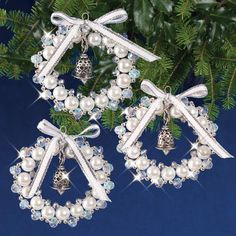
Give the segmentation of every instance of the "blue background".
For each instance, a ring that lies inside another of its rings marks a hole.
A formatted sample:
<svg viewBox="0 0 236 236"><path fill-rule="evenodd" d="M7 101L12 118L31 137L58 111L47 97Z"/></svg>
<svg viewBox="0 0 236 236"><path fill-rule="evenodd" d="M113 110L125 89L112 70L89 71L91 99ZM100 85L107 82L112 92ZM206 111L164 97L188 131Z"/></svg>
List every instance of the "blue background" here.
<svg viewBox="0 0 236 236"><path fill-rule="evenodd" d="M110 235L149 236L155 235L166 236L174 235L179 236L195 235L222 236L231 236L236 235L236 159L223 160L214 155L214 165L212 170L203 172L199 178L199 182L186 181L181 189L177 190L171 186L167 186L162 190L152 187L148 189L138 182L128 185L132 180L132 175L129 171L125 171L123 155L116 152L117 138L113 133L107 130L102 130L101 136L95 140L91 141L92 144L103 146L106 159L114 165L115 169L111 176L117 187L110 194L112 201L105 210L96 211L91 221L81 220L76 228L71 228L66 225L60 225L56 229L52 229L46 224L39 221L35 222L31 220L29 210L22 211L18 206L17 195L11 192L12 177L9 173L9 168L17 155L12 145L19 149L23 146L30 146L41 134L36 128L38 122L44 118L48 118L50 105L42 100L30 105L38 96L37 92L32 86L31 79L23 79L19 81L10 80L2 78L0 82L0 107L1 111L0 122L0 148L1 152L0 167L0 236L31 235L61 235L106 236ZM235 140L236 128L234 124L236 115L236 109L227 112L223 111L217 121L219 126L217 137L218 141L230 152L235 156ZM188 143L185 138L177 142L177 149L166 158L154 149L157 134L146 134L143 139L151 157L159 156L158 160L170 163L173 159L180 160L189 147ZM10 1L6 4L1 2L1 7L9 9L21 9L29 11L34 1ZM81 192L87 188L82 176L78 167L73 173L72 180ZM54 166L49 169L49 176L46 180L44 186L47 197L57 201L59 197L49 188ZM73 202L77 194L75 188L62 199L62 203L67 197ZM193 141L192 131L184 127L184 135ZM9 35L5 30L1 30L0 40L4 42ZM69 163L71 168L76 163Z"/></svg>

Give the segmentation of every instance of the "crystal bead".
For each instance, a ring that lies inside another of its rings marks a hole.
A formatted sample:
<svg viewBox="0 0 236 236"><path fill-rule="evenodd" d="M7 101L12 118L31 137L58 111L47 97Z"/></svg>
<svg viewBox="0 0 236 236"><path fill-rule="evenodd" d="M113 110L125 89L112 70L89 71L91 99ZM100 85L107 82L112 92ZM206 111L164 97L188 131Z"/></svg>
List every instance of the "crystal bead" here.
<svg viewBox="0 0 236 236"><path fill-rule="evenodd" d="M98 108L94 108L92 111L92 113L93 115L91 116L97 120L101 119L102 115L101 110Z"/></svg>
<svg viewBox="0 0 236 236"><path fill-rule="evenodd" d="M53 217L53 218L49 220L49 223L50 227L55 228L58 226L58 222L59 223L57 218L55 217Z"/></svg>
<svg viewBox="0 0 236 236"><path fill-rule="evenodd" d="M146 107L149 107L151 103L150 99L146 96L145 96L141 98L141 104Z"/></svg>
<svg viewBox="0 0 236 236"><path fill-rule="evenodd" d="M92 219L92 213L89 211L84 211L83 216L85 219L90 220Z"/></svg>
<svg viewBox="0 0 236 236"><path fill-rule="evenodd" d="M82 109L78 108L76 108L73 112L74 117L78 120L82 117L83 114Z"/></svg>
<svg viewBox="0 0 236 236"><path fill-rule="evenodd" d="M69 95L72 95L73 96L75 92L74 89L70 89L69 91Z"/></svg>
<svg viewBox="0 0 236 236"><path fill-rule="evenodd" d="M116 148L117 152L122 153L123 153L122 150L122 146L124 146L120 143L121 144L118 144Z"/></svg>
<svg viewBox="0 0 236 236"><path fill-rule="evenodd" d="M125 167L128 169L130 169L134 167L134 161L130 160L127 160L125 163Z"/></svg>
<svg viewBox="0 0 236 236"><path fill-rule="evenodd" d="M67 34L68 30L68 27L63 25L60 25L58 28L58 33L63 35Z"/></svg>
<svg viewBox="0 0 236 236"><path fill-rule="evenodd" d="M67 222L70 227L76 227L77 225L77 219L73 217L70 217Z"/></svg>
<svg viewBox="0 0 236 236"><path fill-rule="evenodd" d="M160 178L156 180L155 183L155 184L158 188L162 188L164 184L164 180L161 178Z"/></svg>
<svg viewBox="0 0 236 236"><path fill-rule="evenodd" d="M106 181L104 184L104 188L108 190L110 190L114 189L115 185L114 182L110 181Z"/></svg>
<svg viewBox="0 0 236 236"><path fill-rule="evenodd" d="M213 165L212 161L210 160L206 160L202 162L202 164L204 168L210 170L208 169L212 169Z"/></svg>
<svg viewBox="0 0 236 236"><path fill-rule="evenodd" d="M120 73L118 69L115 69L112 73L113 76L118 76Z"/></svg>
<svg viewBox="0 0 236 236"><path fill-rule="evenodd" d="M140 77L140 71L136 69L133 69L129 71L129 75L132 79L136 79Z"/></svg>
<svg viewBox="0 0 236 236"><path fill-rule="evenodd" d="M40 76L40 77L36 75L34 75L32 79L34 83L38 84L42 84L44 80L44 77Z"/></svg>
<svg viewBox="0 0 236 236"><path fill-rule="evenodd" d="M11 187L11 191L14 193L20 193L22 188L18 185L14 183Z"/></svg>
<svg viewBox="0 0 236 236"><path fill-rule="evenodd" d="M94 98L96 97L96 93L93 91L91 91L90 94L91 97Z"/></svg>
<svg viewBox="0 0 236 236"><path fill-rule="evenodd" d="M24 199L20 201L19 206L22 210L27 209L29 206L29 202L26 200Z"/></svg>
<svg viewBox="0 0 236 236"><path fill-rule="evenodd" d="M42 137L38 137L37 140L37 142L38 146L43 147L45 147L47 142L45 138L41 136Z"/></svg>
<svg viewBox="0 0 236 236"><path fill-rule="evenodd" d="M179 178L175 178L173 181L173 185L176 189L180 189L182 186L182 180Z"/></svg>
<svg viewBox="0 0 236 236"><path fill-rule="evenodd" d="M112 58L112 62L114 63L118 63L119 61L119 57L116 56Z"/></svg>
<svg viewBox="0 0 236 236"><path fill-rule="evenodd" d="M136 61L139 57L136 55L132 53L129 53L128 55L128 59L132 61Z"/></svg>
<svg viewBox="0 0 236 236"><path fill-rule="evenodd" d="M218 128L218 125L214 123L213 122L212 127L213 132L217 132Z"/></svg>
<svg viewBox="0 0 236 236"><path fill-rule="evenodd" d="M32 56L31 57L31 62L35 64L36 65L40 64L43 60L42 56L41 56L37 54L36 54Z"/></svg>
<svg viewBox="0 0 236 236"><path fill-rule="evenodd" d="M79 148L85 145L85 139L82 137L80 137L76 139L76 143Z"/></svg>
<svg viewBox="0 0 236 236"><path fill-rule="evenodd" d="M94 155L102 155L103 153L103 147L101 146L97 147L94 147L93 150Z"/></svg>
<svg viewBox="0 0 236 236"><path fill-rule="evenodd" d="M107 206L107 202L106 201L98 200L97 203L97 207L101 209L105 209Z"/></svg>
<svg viewBox="0 0 236 236"><path fill-rule="evenodd" d="M109 163L106 163L103 167L103 171L106 173L110 174L114 169L113 165Z"/></svg>
<svg viewBox="0 0 236 236"><path fill-rule="evenodd" d="M41 39L42 43L47 46L51 45L53 43L52 36L50 35L44 35Z"/></svg>
<svg viewBox="0 0 236 236"><path fill-rule="evenodd" d="M57 102L54 106L55 111L58 112L62 111L64 108L64 103L62 102Z"/></svg>
<svg viewBox="0 0 236 236"><path fill-rule="evenodd" d="M41 212L39 211L34 211L31 215L31 219L35 221L40 219L41 215Z"/></svg>
<svg viewBox="0 0 236 236"><path fill-rule="evenodd" d="M123 126L117 126L116 128L115 126L114 132L118 135L124 135L126 131L125 127Z"/></svg>
<svg viewBox="0 0 236 236"><path fill-rule="evenodd" d="M190 172L189 177L191 179L195 181L199 180L198 179L198 173L194 172Z"/></svg>
<svg viewBox="0 0 236 236"><path fill-rule="evenodd" d="M41 94L40 92L40 97L44 99L45 100L46 100L50 99L52 95L51 91L47 90L44 90Z"/></svg>
<svg viewBox="0 0 236 236"><path fill-rule="evenodd" d="M19 175L21 172L21 168L17 166L12 166L11 168L10 166L9 172L13 175Z"/></svg>
<svg viewBox="0 0 236 236"><path fill-rule="evenodd" d="M136 111L135 108L131 107L127 107L129 108L126 108L126 112L129 117L134 117L136 115Z"/></svg>
<svg viewBox="0 0 236 236"><path fill-rule="evenodd" d="M107 94L107 89L103 88L101 90L101 94Z"/></svg>
<svg viewBox="0 0 236 236"><path fill-rule="evenodd" d="M185 97L180 100L187 106L189 105L189 103L188 98Z"/></svg>
<svg viewBox="0 0 236 236"><path fill-rule="evenodd" d="M31 152L29 148L25 147L24 147L20 149L19 156L20 157L22 158L27 157L31 155Z"/></svg>
<svg viewBox="0 0 236 236"><path fill-rule="evenodd" d="M116 111L118 108L118 102L116 101L110 101L108 105L108 108L113 111Z"/></svg>
<svg viewBox="0 0 236 236"><path fill-rule="evenodd" d="M132 98L133 94L132 90L128 89L124 89L122 92L123 99L124 98L128 99Z"/></svg>

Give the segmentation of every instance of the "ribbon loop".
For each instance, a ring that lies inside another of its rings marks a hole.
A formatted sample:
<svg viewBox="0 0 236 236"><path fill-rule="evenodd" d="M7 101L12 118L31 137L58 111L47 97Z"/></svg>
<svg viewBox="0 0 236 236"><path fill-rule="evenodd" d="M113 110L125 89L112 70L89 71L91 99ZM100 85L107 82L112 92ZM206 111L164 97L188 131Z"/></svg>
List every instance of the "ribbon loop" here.
<svg viewBox="0 0 236 236"><path fill-rule="evenodd" d="M124 9L119 9L112 11L100 17L93 22L96 22L100 24L116 24L125 22L128 18L128 14L127 13Z"/></svg>
<svg viewBox="0 0 236 236"><path fill-rule="evenodd" d="M62 140L68 144L68 145L73 151L75 155L75 158L80 167L82 171L86 177L91 187L95 190L98 195L100 200L106 201L110 201L110 200L106 193L105 189L101 186L100 182L96 178L96 174L90 166L87 160L78 148L74 139L81 137L94 138L98 137L100 133L100 129L98 125L94 124L88 127L78 135L68 135L56 127L48 121L44 119L38 124L37 128L43 133L53 137L50 142L47 149L45 154L39 166L29 191L29 197L32 197L39 189L42 183L54 154L59 141ZM91 131L92 131L92 134L86 134Z"/></svg>

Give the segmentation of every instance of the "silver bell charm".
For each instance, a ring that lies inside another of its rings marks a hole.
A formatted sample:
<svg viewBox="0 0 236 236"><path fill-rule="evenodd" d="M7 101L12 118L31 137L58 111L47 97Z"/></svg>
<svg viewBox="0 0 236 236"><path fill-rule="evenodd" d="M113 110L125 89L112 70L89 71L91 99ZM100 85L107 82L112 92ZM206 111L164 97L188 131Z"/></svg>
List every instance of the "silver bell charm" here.
<svg viewBox="0 0 236 236"><path fill-rule="evenodd" d="M157 145L157 149L159 149L163 151L166 156L170 151L171 150L175 149L174 144L174 139L172 134L168 126L169 118L169 114L165 112L163 118L165 122L164 126L162 127L160 132L158 136Z"/></svg>

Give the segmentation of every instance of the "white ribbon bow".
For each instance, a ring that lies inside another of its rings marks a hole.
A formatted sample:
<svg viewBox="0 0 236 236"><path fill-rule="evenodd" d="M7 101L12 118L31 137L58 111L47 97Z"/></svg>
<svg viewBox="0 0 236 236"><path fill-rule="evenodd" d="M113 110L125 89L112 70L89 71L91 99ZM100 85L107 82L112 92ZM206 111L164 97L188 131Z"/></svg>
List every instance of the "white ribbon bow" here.
<svg viewBox="0 0 236 236"><path fill-rule="evenodd" d="M95 138L100 135L100 129L98 125L94 124L88 127L82 132L78 135L68 135L63 132L56 127L48 121L44 119L39 123L37 127L41 132L45 134L53 137L50 142L48 148L47 146L46 152L40 164L36 174L32 182L28 196L29 198L33 197L35 193L39 190L46 174L51 161L59 141L62 141L68 144L68 145L73 151L75 155L75 158L81 169L88 181L93 190L98 194L100 200L107 201L111 201L107 195L104 189L96 178L95 173L90 166L87 160L78 148L74 140L79 137ZM92 131L92 134L85 134L91 131Z"/></svg>
<svg viewBox="0 0 236 236"><path fill-rule="evenodd" d="M180 111L183 115L187 121L199 136L203 138L216 154L222 158L229 158L233 156L224 149L215 139L215 138L210 135L199 122L188 110L185 104L180 100L186 97L201 98L205 97L208 93L206 85L201 84L193 87L180 94L175 96L169 93L167 93L156 87L152 82L148 80L144 80L141 85L141 89L146 93L157 98L150 106L146 113L140 121L139 123L125 143L122 148L124 150L134 144L140 136L151 120L157 108L160 101L166 99Z"/></svg>
<svg viewBox="0 0 236 236"><path fill-rule="evenodd" d="M117 43L123 46L131 52L140 57L146 60L151 62L161 58L157 56L143 48L134 43L121 35L113 31L105 26L103 25L110 24L116 24L120 23L125 22L128 18L127 12L123 9L117 9L106 14L93 21L91 21L87 19L85 20L72 17L69 16L61 12L54 12L51 16L51 22L55 25L65 25L63 26L77 25L80 27L86 25L94 31L98 32L107 37L111 39Z"/></svg>

